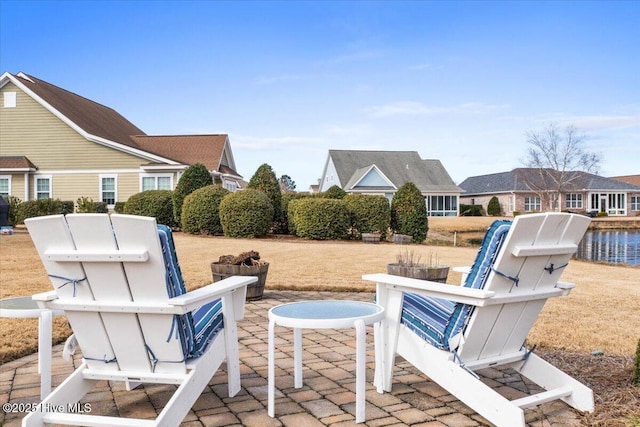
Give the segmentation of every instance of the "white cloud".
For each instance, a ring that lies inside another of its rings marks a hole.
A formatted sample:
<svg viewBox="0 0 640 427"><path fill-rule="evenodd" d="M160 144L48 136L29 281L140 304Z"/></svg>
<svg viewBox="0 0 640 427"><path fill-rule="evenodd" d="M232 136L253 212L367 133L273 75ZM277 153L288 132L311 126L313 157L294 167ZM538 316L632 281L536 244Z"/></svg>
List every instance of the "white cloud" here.
<svg viewBox="0 0 640 427"><path fill-rule="evenodd" d="M472 102L451 106L428 106L421 102L409 101L398 101L396 102L379 106L375 106L368 109L371 115L378 118L383 117L399 116L403 115L408 116L422 116L442 114L480 114L496 110L501 110L511 108L508 104L497 105L485 104L477 102Z"/></svg>
<svg viewBox="0 0 640 427"><path fill-rule="evenodd" d="M315 145L325 143L324 138L286 136L280 137L259 137L235 134L230 136L232 143L234 149L238 148L254 150L290 149L297 149L301 148L306 149Z"/></svg>
<svg viewBox="0 0 640 427"><path fill-rule="evenodd" d="M264 85L276 83L280 82L293 81L305 80L313 78L315 76L308 74L285 74L281 75L263 77L259 78L255 83L259 85Z"/></svg>

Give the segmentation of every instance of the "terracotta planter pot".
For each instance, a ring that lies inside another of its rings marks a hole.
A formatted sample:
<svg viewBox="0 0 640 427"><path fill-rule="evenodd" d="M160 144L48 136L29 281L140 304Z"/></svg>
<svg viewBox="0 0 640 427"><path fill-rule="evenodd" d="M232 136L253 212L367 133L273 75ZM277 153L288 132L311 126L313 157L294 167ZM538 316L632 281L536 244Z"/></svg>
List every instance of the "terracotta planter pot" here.
<svg viewBox="0 0 640 427"><path fill-rule="evenodd" d="M406 277L437 282L446 283L448 275L449 267L444 266L436 267L428 267L424 265L412 266L406 266L395 263L386 265L388 274L396 275Z"/></svg>
<svg viewBox="0 0 640 427"><path fill-rule="evenodd" d="M248 285L247 290L246 299L247 301L258 300L262 298L266 282L269 264L266 262L255 266L221 264L217 262L212 262L211 267L213 279L213 283L231 276L254 276L258 277L258 282Z"/></svg>

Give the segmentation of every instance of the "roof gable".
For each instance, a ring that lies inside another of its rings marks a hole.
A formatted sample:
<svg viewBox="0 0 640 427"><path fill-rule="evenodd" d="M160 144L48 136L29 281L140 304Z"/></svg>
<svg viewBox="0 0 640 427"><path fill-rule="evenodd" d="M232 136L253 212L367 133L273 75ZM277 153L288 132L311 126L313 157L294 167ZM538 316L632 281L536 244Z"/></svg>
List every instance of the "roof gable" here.
<svg viewBox="0 0 640 427"><path fill-rule="evenodd" d="M392 189L398 189L385 174L374 164L367 167L361 168L355 171L348 183L345 185L345 189L353 190L359 188L374 188L379 189L383 188Z"/></svg>
<svg viewBox="0 0 640 427"><path fill-rule="evenodd" d="M142 149L167 157L181 163L191 165L197 163L202 163L209 171L213 171L240 176L235 170L235 166L228 142L228 136L224 134L218 135L165 135L155 136L141 135L131 136L132 141Z"/></svg>
<svg viewBox="0 0 640 427"><path fill-rule="evenodd" d="M413 182L421 192L461 192L460 188L455 184L439 161L430 159L426 160L421 159L418 153L414 151L372 151L350 150L329 150L329 156L335 167L340 182L345 184L342 188L349 188L349 184L357 171L374 166L389 181L391 185L397 188L408 182Z"/></svg>

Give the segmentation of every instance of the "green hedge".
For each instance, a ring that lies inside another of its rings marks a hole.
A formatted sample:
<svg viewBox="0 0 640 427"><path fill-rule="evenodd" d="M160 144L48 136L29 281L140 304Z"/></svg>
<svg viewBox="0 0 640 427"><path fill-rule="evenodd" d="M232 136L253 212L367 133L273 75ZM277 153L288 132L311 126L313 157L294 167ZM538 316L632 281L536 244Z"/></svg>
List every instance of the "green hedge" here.
<svg viewBox="0 0 640 427"><path fill-rule="evenodd" d="M230 192L219 185L210 185L194 191L185 198L182 205L181 220L181 226L184 232L195 234L207 234L214 235L223 233L219 212L220 204L223 198Z"/></svg>
<svg viewBox="0 0 640 427"><path fill-rule="evenodd" d="M495 195L490 200L487 207L487 214L490 216L499 216L502 214L502 210L498 199Z"/></svg>
<svg viewBox="0 0 640 427"><path fill-rule="evenodd" d="M127 214L154 217L158 223L173 227L177 225L174 220L172 201L173 193L171 190L148 190L132 195L126 202L124 208L124 213Z"/></svg>
<svg viewBox="0 0 640 427"><path fill-rule="evenodd" d="M390 206L386 197L380 196L357 194L348 194L343 199L349 208L350 218L350 232L352 237L357 239L361 238L362 233L381 233L381 239L384 240L390 225Z"/></svg>
<svg viewBox="0 0 640 427"><path fill-rule="evenodd" d="M289 213L293 215L293 227L297 236L308 239L322 240L343 239L347 239L350 220L348 205L342 200L317 198L306 198L290 202L289 206L290 208ZM291 215L289 221L291 227Z"/></svg>
<svg viewBox="0 0 640 427"><path fill-rule="evenodd" d="M23 223L25 219L39 216L61 214L68 214L74 212L74 201L63 201L56 199L47 198L45 199L32 200L20 203L14 206L10 207L10 209L15 207L16 212L14 217L15 223L13 224L19 224ZM15 203L14 199L11 203Z"/></svg>
<svg viewBox="0 0 640 427"><path fill-rule="evenodd" d="M258 190L247 188L247 189L228 194L222 200L220 207L220 220L225 236L232 237L254 237L267 235L273 223L273 207L267 195L263 192Z"/></svg>
<svg viewBox="0 0 640 427"><path fill-rule="evenodd" d="M307 193L286 192L282 194L281 208L282 214L279 224L277 224L275 228L275 232L280 233L287 234L285 233L294 234L296 233L291 231L291 227L294 227L289 219L289 211L290 203L302 199L311 197L311 194Z"/></svg>
<svg viewBox="0 0 640 427"><path fill-rule="evenodd" d="M197 189L213 184L213 178L205 166L200 163L196 163L187 168L180 178L173 192L172 199L173 213L175 224L181 224L181 219L182 205L185 197Z"/></svg>
<svg viewBox="0 0 640 427"><path fill-rule="evenodd" d="M395 233L403 234L412 236L412 242L418 243L422 243L426 238L428 230L428 219L425 200L417 187L411 182L406 182L394 195L391 205L391 227Z"/></svg>
<svg viewBox="0 0 640 427"><path fill-rule="evenodd" d="M484 210L482 206L483 205L470 205L460 204L460 211L459 215L462 216L484 216Z"/></svg>
<svg viewBox="0 0 640 427"><path fill-rule="evenodd" d="M82 196L76 200L76 213L108 213L108 207L106 202L94 202L91 198Z"/></svg>
<svg viewBox="0 0 640 427"><path fill-rule="evenodd" d="M265 163L259 167L249 181L248 188L263 191L270 200L274 210L272 221L272 228L277 232L281 231L277 229L282 222L282 209L281 205L282 199L282 192L274 171L271 166Z"/></svg>
<svg viewBox="0 0 640 427"><path fill-rule="evenodd" d="M323 198L336 199L343 199L347 194L343 189L336 185L332 185L328 190L324 192L319 194L319 197Z"/></svg>

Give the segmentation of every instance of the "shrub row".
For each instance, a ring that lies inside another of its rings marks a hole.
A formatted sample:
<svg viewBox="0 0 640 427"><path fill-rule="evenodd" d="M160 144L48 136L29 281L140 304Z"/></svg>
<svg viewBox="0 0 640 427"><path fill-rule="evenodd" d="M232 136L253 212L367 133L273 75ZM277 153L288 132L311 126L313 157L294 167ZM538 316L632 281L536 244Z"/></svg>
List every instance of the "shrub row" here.
<svg viewBox="0 0 640 427"><path fill-rule="evenodd" d="M40 216L48 215L67 214L76 212L80 213L95 212L104 213L108 212L107 205L105 202L93 202L91 198L83 197L79 198L76 202L49 198L45 199L30 200L23 202L18 198L10 195L7 199L9 206L9 221L11 225L23 224L25 219Z"/></svg>

